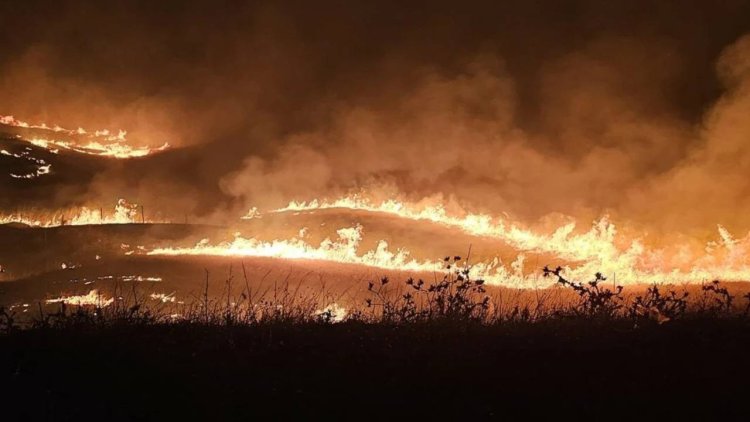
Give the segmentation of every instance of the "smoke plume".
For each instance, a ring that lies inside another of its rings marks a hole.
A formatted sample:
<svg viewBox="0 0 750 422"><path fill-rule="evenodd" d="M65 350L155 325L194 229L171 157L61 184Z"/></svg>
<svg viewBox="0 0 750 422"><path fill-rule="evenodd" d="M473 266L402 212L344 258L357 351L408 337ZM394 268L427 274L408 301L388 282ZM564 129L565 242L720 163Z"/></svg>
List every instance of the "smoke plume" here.
<svg viewBox="0 0 750 422"><path fill-rule="evenodd" d="M732 230L749 231L750 219L735 210L750 206L750 145L750 36L750 1L671 6L655 1L580 2L415 2L405 5L401 2L129 2L115 5L73 1L0 3L0 114L69 127L128 129L131 142L148 145L173 144L175 150L135 163L101 170L74 196L84 201L130 194L166 212L235 218L252 206L277 207L293 199L307 199L364 190L373 196L438 201L457 207L513 216L532 223L554 213L589 220L604 215L654 230L702 233L721 223Z"/></svg>

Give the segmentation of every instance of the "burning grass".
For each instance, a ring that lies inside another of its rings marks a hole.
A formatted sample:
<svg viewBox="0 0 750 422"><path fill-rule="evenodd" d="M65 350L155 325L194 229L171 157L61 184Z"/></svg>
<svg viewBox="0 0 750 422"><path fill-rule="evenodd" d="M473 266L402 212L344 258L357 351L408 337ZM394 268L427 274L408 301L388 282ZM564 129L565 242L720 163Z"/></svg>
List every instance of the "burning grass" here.
<svg viewBox="0 0 750 422"><path fill-rule="evenodd" d="M299 283L291 284L288 279L251 286L243 264L241 276L233 274L231 265L226 279L212 282L206 269L203 291L188 297L177 297L175 293L154 291L155 285L143 289L136 278L115 280L111 289L101 288L82 294L50 298L38 304L38 313L29 313L29 305L1 307L0 320L6 332L24 328L57 327L84 324L99 326L137 323L150 325L181 324L213 326L230 325L304 324L357 323L373 325L444 324L463 324L491 326L513 323L539 323L554 320L591 320L628 323L635 327L645 324L659 325L683 319L710 318L747 318L750 314L750 294L726 287L718 280L698 286L686 285L682 287L658 286L624 288L611 283L599 272L590 281L578 282L567 279L562 268L544 268L544 276L553 279L555 286L543 289L510 289L486 285L484 280L471 277L471 267L456 256L445 258L445 272L442 279L432 281L410 278L397 283L386 277L368 282L364 293L327 289L325 283L316 288ZM217 283L221 283L221 295L209 294L209 285L215 293Z"/></svg>
<svg viewBox="0 0 750 422"><path fill-rule="evenodd" d="M551 230L531 227L510 217L470 212L454 205L450 211L443 201L431 201L426 198L417 203L388 199L380 201L371 200L365 195L352 195L330 200L292 201L285 207L270 211L271 214L288 213L311 213L339 210L385 215L413 222L429 222L476 238L492 239L511 246L517 253L517 259L507 267L496 262L487 263L483 276L488 282L499 284L513 284L530 288L536 280L524 271L525 254L548 254L569 263L565 268L567 273L581 279L601 270L602 274L617 275L619 279L628 284L640 283L689 282L698 283L716 276L729 280L750 280L750 263L747 259L750 246L750 235L736 237L721 225L717 225L717 236L708 242L682 237L671 238L665 237L658 246L648 242L646 233L622 233L623 226L618 226L605 215L593 222L587 230L581 231L574 220L557 225ZM261 217L257 209L253 209L243 218L250 219Z"/></svg>
<svg viewBox="0 0 750 422"><path fill-rule="evenodd" d="M72 151L83 154L121 159L125 159L145 156L168 149L170 145L166 143L159 147L135 147L127 144L126 131L120 130L116 133L105 130L88 131L82 128L72 129L63 128L57 125L37 124L31 124L17 119L12 116L6 116L0 115L0 130L4 126L18 129L36 131L45 137L35 137L28 139L29 143L47 150L56 154L62 149Z"/></svg>
<svg viewBox="0 0 750 422"><path fill-rule="evenodd" d="M146 220L139 205L130 203L124 199L120 198L112 209L105 212L103 208L96 209L85 207L54 213L42 212L19 212L11 214L0 214L0 224L18 223L36 227L50 227L114 224L154 223L150 220Z"/></svg>

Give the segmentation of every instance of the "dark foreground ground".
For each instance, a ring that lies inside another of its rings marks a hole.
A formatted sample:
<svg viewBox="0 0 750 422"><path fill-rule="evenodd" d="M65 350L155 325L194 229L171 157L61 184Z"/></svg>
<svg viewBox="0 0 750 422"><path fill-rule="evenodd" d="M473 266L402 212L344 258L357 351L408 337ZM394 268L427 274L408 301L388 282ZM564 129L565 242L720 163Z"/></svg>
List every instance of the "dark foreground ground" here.
<svg viewBox="0 0 750 422"><path fill-rule="evenodd" d="M545 416L562 417L568 415L599 419L671 420L682 414L693 419L714 419L721 415L746 420L750 414L750 327L745 320L678 320L660 326L648 325L633 329L629 322L561 321L491 327L438 324L394 327L356 323L235 327L209 327L197 325L145 326L130 325L58 330L28 330L0 336L0 375L2 379L2 420L168 420L285 419L408 419L444 418L462 420L473 417L513 420Z"/></svg>

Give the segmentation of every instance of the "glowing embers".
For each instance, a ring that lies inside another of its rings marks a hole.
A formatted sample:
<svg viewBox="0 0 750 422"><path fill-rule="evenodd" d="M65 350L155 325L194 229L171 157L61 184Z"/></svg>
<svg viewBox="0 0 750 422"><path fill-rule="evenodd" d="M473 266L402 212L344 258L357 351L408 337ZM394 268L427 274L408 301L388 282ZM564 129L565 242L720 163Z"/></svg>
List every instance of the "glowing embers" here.
<svg viewBox="0 0 750 422"><path fill-rule="evenodd" d="M80 295L62 296L57 298L49 299L45 301L47 304L62 303L69 305L83 306L106 307L114 303L114 298L103 296L105 295L100 294L98 290L94 289L85 295Z"/></svg>
<svg viewBox="0 0 750 422"><path fill-rule="evenodd" d="M17 303L9 306L8 307L9 310L12 311L20 310L22 313L26 313L31 309L29 303Z"/></svg>
<svg viewBox="0 0 750 422"><path fill-rule="evenodd" d="M9 173L10 177L17 179L31 179L48 174L50 174L51 164L49 164L43 159L36 158L30 155L31 149L26 147L24 150L18 153L13 153L4 149L0 150L0 155L11 157L31 162L35 168L34 171L20 174L13 172Z"/></svg>
<svg viewBox="0 0 750 422"><path fill-rule="evenodd" d="M120 275L116 276L112 275L105 275L103 276L99 276L92 278L75 278L68 280L71 283L82 283L85 285L90 285L97 282L109 281L136 282L147 282L156 283L164 281L162 277L154 276L132 275Z"/></svg>
<svg viewBox="0 0 750 422"><path fill-rule="evenodd" d="M158 147L134 147L127 144L126 131L121 130L114 134L108 130L88 131L80 127L74 130L66 129L56 125L50 126L44 124L34 125L16 119L12 116L0 116L0 124L20 128L49 132L50 136L41 137L35 136L30 139L20 138L32 144L56 154L62 149L90 155L117 158L128 158L141 157L170 148L169 144L165 143ZM65 136L69 139L61 139Z"/></svg>
<svg viewBox="0 0 750 422"><path fill-rule="evenodd" d="M81 153L100 156L118 158L130 158L141 157L170 148L168 143L166 143L159 147L133 147L126 144L124 139L111 141L108 143L97 141L90 141L83 144L79 144L69 141L34 138L27 141L33 144L46 149L54 153L58 153L60 149L64 149Z"/></svg>
<svg viewBox="0 0 750 422"><path fill-rule="evenodd" d="M163 303L178 303L182 304L185 302L178 301L175 295L175 291L169 294L161 293L156 293L156 292L149 295L152 300L157 301Z"/></svg>
<svg viewBox="0 0 750 422"><path fill-rule="evenodd" d="M349 312L343 307L334 302L322 309L315 311L315 313L318 317L324 321L329 322L341 322L345 319Z"/></svg>
<svg viewBox="0 0 750 422"><path fill-rule="evenodd" d="M17 223L25 224L30 226L47 227L55 227L69 225L77 226L84 225L115 224L128 224L149 222L139 210L138 204L132 204L123 199L119 199L112 212L106 213L101 209L96 209L84 207L66 212L50 213L42 213L40 216L33 213L25 213L21 212L7 215L0 215L0 224Z"/></svg>

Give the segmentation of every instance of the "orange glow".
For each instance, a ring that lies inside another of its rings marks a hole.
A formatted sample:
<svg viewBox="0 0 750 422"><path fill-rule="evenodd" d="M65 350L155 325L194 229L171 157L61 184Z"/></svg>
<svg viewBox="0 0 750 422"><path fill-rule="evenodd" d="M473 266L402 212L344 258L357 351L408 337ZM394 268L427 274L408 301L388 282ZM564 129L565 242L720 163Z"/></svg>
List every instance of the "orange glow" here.
<svg viewBox="0 0 750 422"><path fill-rule="evenodd" d="M382 213L414 221L426 221L460 230L466 234L499 240L511 246L519 252L516 261L507 268L497 262L486 263L478 275L495 284L512 285L537 285L538 268L524 269L525 253L541 253L550 254L568 262L565 272L575 279L587 279L599 271L617 280L618 284L643 283L670 283L701 282L717 278L725 280L750 280L750 234L737 240L723 226L718 226L718 237L701 248L694 246L696 242L675 244L662 248L649 248L640 237L629 238L619 235L615 225L606 217L593 222L589 230L582 233L575 233L576 224L572 222L562 225L550 233L540 233L506 219L483 214L450 215L442 205L423 206L392 200L375 203L358 196L349 196L329 201L291 202L284 208L273 210L272 213L295 212L314 212L327 209L338 209Z"/></svg>
<svg viewBox="0 0 750 422"><path fill-rule="evenodd" d="M0 224L17 223L40 227L54 227L66 225L72 225L123 224L139 223L142 222L138 204L132 204L123 199L119 199L113 211L105 214L102 210L84 207L69 213L57 213L50 215L36 216L31 214L17 213L5 215L0 215ZM149 219L143 222L151 222Z"/></svg>
<svg viewBox="0 0 750 422"><path fill-rule="evenodd" d="M445 268L442 260L427 260L421 261L411 258L409 251L400 248L392 251L385 240L380 240L374 250L360 252L359 247L362 237L362 226L337 229L338 240L325 239L317 246L311 245L299 238L264 241L253 238L246 238L237 234L234 241L211 245L207 238L192 247L180 247L158 248L147 252L148 255L185 256L194 255L235 256L269 257L273 258L315 260L357 265L390 270L437 273ZM488 283L521 286L536 286L536 277L522 275L523 263L523 255L519 257L507 270L497 259L486 262L472 264L472 276L485 279Z"/></svg>
<svg viewBox="0 0 750 422"><path fill-rule="evenodd" d="M0 155L10 156L19 159L26 160L33 163L36 167L35 171L29 173L23 174L10 173L10 177L17 179L31 179L48 174L50 173L51 165L47 163L44 159L39 159L31 156L27 147L27 149L18 153L12 153L4 149L0 149Z"/></svg>
<svg viewBox="0 0 750 422"><path fill-rule="evenodd" d="M114 298L107 298L102 295L96 290L91 290L88 294L84 295L63 296L58 298L49 299L45 302L49 304L58 303L64 303L69 305L82 306L89 306L106 307L114 303Z"/></svg>
<svg viewBox="0 0 750 422"><path fill-rule="evenodd" d="M79 139L83 138L82 142L77 142L70 139L66 140L57 138L43 138L35 137L23 140L54 153L59 153L60 149L72 151L85 154L123 159L128 158L141 157L170 148L168 142L156 148L144 147L134 147L127 144L126 131L120 130L115 134L108 130L88 131L80 127L74 130L66 129L56 125L50 127L45 124L34 125L16 119L12 116L0 116L0 124L15 127L31 129L38 129L51 132L51 136L65 136Z"/></svg>
<svg viewBox="0 0 750 422"><path fill-rule="evenodd" d="M158 248L148 252L149 255L206 255L229 256L247 256L317 260L356 264L387 269L400 269L414 271L432 271L440 267L437 262L419 262L411 258L408 251L399 249L394 252L390 250L387 242L381 240L376 249L360 255L358 249L362 236L362 226L337 229L338 240L325 239L317 246L310 245L300 238L294 238L286 240L261 241L253 238L245 238L237 234L234 241L212 246L206 238L193 247L183 248Z"/></svg>

